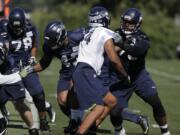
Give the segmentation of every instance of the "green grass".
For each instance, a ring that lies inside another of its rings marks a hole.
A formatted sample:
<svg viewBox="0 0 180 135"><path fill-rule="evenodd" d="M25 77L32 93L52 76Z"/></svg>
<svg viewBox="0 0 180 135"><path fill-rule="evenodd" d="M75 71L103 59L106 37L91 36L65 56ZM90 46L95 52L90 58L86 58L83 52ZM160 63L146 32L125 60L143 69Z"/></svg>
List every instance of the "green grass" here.
<svg viewBox="0 0 180 135"><path fill-rule="evenodd" d="M180 80L173 79L173 77L167 77L163 75L150 72L157 85L159 94L167 113L169 126L172 133L172 135L180 135L180 104L179 106L180 100L180 91ZM51 125L52 130L51 135L63 135L63 127L67 125L68 121L68 119L63 115L59 109L55 96L56 92L56 87L59 73L59 69L60 65L58 60L54 60L50 67L43 72L40 73L40 78L46 92L46 99L52 103L54 108L56 111L57 115L57 119L55 125ZM180 65L180 61L176 60L148 60L147 62L147 66L150 71L153 69L170 74L171 75L180 76L180 71L179 69ZM155 124L155 122L152 115L152 111L150 106L142 101L141 99L134 94L129 103L129 106L130 110L141 110L140 114L146 115L148 116L150 121L150 125ZM141 135L141 128L137 125L136 124L125 121L124 122L124 126L128 135ZM109 132L109 131L112 133L98 133L98 135L108 135L113 134L113 129L109 121L108 117L102 124L100 128L105 129ZM9 134L7 135L27 135L27 129L9 128ZM12 120L20 120L20 118L18 114L15 110L11 103L8 103L8 107L11 112L12 116L9 118ZM157 128L153 128L151 125L149 135L160 135L160 130ZM20 125L24 123L20 122L19 122ZM9 124L12 124L11 120Z"/></svg>

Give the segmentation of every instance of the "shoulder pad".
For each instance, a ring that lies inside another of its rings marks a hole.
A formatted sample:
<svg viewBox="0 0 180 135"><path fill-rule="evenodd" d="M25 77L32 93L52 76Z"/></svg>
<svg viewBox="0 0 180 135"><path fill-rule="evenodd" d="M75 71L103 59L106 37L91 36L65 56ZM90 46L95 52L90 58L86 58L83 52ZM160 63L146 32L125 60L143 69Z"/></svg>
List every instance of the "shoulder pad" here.
<svg viewBox="0 0 180 135"><path fill-rule="evenodd" d="M74 42L78 43L82 40L83 40L85 32L85 28L80 28L70 31L67 32L67 35L69 39L70 40Z"/></svg>

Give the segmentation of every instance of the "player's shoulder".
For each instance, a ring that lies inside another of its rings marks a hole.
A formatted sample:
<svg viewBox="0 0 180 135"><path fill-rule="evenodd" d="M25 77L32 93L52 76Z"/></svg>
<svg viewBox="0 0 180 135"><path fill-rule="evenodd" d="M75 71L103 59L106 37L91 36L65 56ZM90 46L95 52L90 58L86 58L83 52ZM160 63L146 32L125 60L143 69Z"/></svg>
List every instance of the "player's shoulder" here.
<svg viewBox="0 0 180 135"><path fill-rule="evenodd" d="M83 40L85 32L86 29L83 27L81 27L76 29L70 30L67 32L68 39L74 42L78 43L82 40Z"/></svg>
<svg viewBox="0 0 180 135"><path fill-rule="evenodd" d="M104 35L113 35L115 32L110 29L103 27L97 27L96 29L96 33L97 31L100 35L100 33Z"/></svg>
<svg viewBox="0 0 180 135"><path fill-rule="evenodd" d="M140 38L145 40L149 40L149 38L147 34L141 30L139 30L136 34L136 36Z"/></svg>

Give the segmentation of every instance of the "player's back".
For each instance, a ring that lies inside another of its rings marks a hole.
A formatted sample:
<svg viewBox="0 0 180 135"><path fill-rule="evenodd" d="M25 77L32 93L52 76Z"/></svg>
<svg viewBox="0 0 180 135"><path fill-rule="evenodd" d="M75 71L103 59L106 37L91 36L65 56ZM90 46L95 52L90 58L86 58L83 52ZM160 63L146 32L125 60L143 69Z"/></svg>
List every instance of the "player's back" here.
<svg viewBox="0 0 180 135"><path fill-rule="evenodd" d="M95 70L97 74L100 74L101 70L101 67L104 61L104 55L103 57L104 51L104 45L106 41L107 40L112 38L114 33L114 32L106 28L102 27L97 27L95 28L91 28L87 34L85 34L84 38L80 43L79 50L79 54L77 62L83 62L89 64Z"/></svg>

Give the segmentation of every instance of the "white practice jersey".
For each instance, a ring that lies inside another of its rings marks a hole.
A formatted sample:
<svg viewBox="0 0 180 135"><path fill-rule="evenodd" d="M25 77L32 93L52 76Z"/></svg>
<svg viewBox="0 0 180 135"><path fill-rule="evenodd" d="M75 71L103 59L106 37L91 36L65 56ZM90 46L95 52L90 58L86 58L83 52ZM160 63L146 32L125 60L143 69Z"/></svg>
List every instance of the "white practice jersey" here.
<svg viewBox="0 0 180 135"><path fill-rule="evenodd" d="M21 81L21 77L20 76L18 73L19 72L8 75L2 75L0 72L0 85L9 84L11 84Z"/></svg>
<svg viewBox="0 0 180 135"><path fill-rule="evenodd" d="M114 32L106 28L102 27L98 27L90 29L88 33L84 36L84 38L80 43L79 48L79 52L78 56L77 63L81 62L89 64L96 72L98 76L101 72L101 68L104 61L104 55L103 57L104 51L104 47L105 43L108 39L112 39L114 35Z"/></svg>

